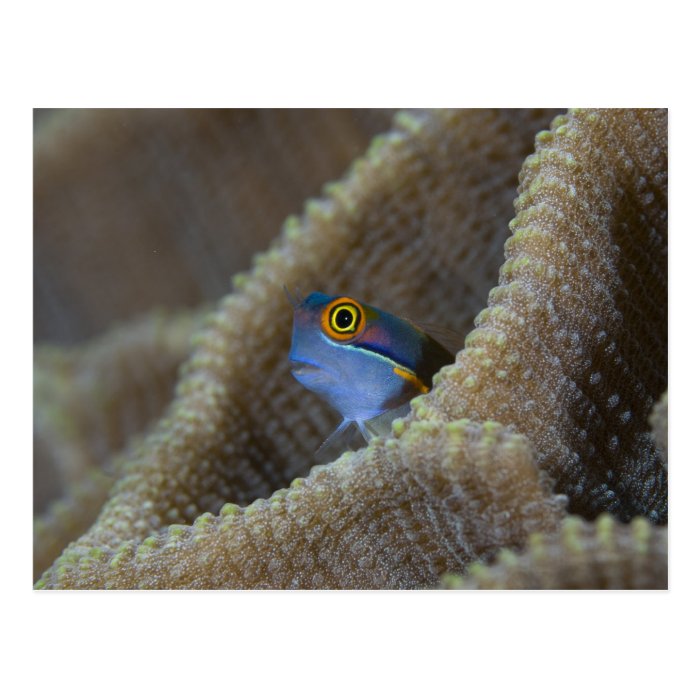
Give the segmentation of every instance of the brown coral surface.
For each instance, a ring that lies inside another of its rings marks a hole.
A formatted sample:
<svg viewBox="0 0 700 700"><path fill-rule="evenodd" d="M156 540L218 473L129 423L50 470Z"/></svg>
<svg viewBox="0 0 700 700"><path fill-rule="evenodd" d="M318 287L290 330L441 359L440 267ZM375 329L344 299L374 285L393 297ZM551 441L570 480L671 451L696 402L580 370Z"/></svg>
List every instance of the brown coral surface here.
<svg viewBox="0 0 700 700"><path fill-rule="evenodd" d="M417 413L445 419L467 416L475 420L493 419L518 428L537 448L541 465L556 478L556 489L570 496L570 511L590 516L606 510L626 519L642 513L658 523L666 521L667 478L646 423L653 404L667 386L666 119L664 111L583 111L555 120L552 130L539 135L535 153L526 160L520 175L520 193L499 281L455 365L440 374L441 387L423 400Z"/></svg>
<svg viewBox="0 0 700 700"><path fill-rule="evenodd" d="M172 313L154 312L121 326L90 342L71 348L44 345L36 350L34 360L34 509L38 516L35 521L34 564L36 578L44 571L70 541L80 536L94 522L120 469L113 458L140 436L172 400L179 366L192 350L192 334L204 324L204 312Z"/></svg>
<svg viewBox="0 0 700 700"><path fill-rule="evenodd" d="M459 569L477 557L491 555L506 544L523 541L532 531L553 531L564 513L563 498L553 496L545 475L537 468L527 441L495 424L481 426L464 420L449 424L415 423L398 440L376 441L366 450L346 454L331 465L315 467L307 478L299 478L267 500L260 499L244 509L229 503L217 518L209 513L199 516L192 527L174 526L139 543L125 542L110 560L99 546L75 559L68 554L63 561L75 561L76 568L68 567L62 577L63 585L119 588L140 585L154 587L240 588L250 586L265 588L386 588L432 586L444 570Z"/></svg>
<svg viewBox="0 0 700 700"><path fill-rule="evenodd" d="M586 523L576 517L566 518L559 532L549 535L539 533L531 536L523 553L517 554L508 550L499 553L493 565L471 564L466 577L445 577L444 584L450 588L514 589L665 589L668 585L667 552L668 546L666 527L654 527L645 518L635 518L628 524L618 523L610 514L603 514L593 523Z"/></svg>
<svg viewBox="0 0 700 700"><path fill-rule="evenodd" d="M558 118L523 165L512 236L502 253L519 169L552 114L522 110L404 113L341 183L327 186L325 199L309 202L303 219L289 219L282 237L247 275L236 278L238 292L224 298L187 365L168 413L126 465L96 523L68 548L38 582L38 587L435 587L444 573L459 571L476 559L490 560L499 547L521 548L531 532L554 532L564 517L561 493L568 495L570 511L591 517L606 510L625 520L639 514L659 523L666 519L666 476L646 422L652 404L666 387L666 115L664 111L580 111ZM317 398L294 384L286 364L291 313L281 289L282 284L354 295L392 311L466 331L483 307L456 363L440 372L433 392L414 401L411 416L395 424L395 436L309 472L314 450L335 420Z"/></svg>

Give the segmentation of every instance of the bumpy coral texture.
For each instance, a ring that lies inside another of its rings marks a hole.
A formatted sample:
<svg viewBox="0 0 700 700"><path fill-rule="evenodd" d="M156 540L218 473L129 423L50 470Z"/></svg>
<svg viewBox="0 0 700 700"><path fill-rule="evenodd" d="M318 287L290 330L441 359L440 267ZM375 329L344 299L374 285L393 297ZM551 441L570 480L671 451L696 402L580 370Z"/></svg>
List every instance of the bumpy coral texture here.
<svg viewBox="0 0 700 700"><path fill-rule="evenodd" d="M466 416L474 420L495 419L524 433L537 449L541 466L556 479L555 489L570 496L570 511L588 516L607 510L624 520L642 514L659 523L667 518L667 482L646 422L652 407L667 386L666 123L665 112L578 112L556 120L551 131L539 135L535 153L526 160L520 175L521 182L500 279L455 365L440 374L440 388L420 402L416 415L447 419Z"/></svg>
<svg viewBox="0 0 700 700"><path fill-rule="evenodd" d="M88 343L72 348L44 345L37 349L34 360L34 503L35 513L34 560L35 578L45 570L71 540L80 536L94 522L120 469L114 455L127 447L159 416L173 397L178 368L192 350L192 334L204 324L204 312L172 313L154 312L123 325Z"/></svg>
<svg viewBox="0 0 700 700"><path fill-rule="evenodd" d="M515 223L500 278L455 364L440 373L435 391L416 401L410 418L395 424L395 437L309 472L312 451L335 421L326 407L292 382L285 359L291 312L279 287L284 284L351 294L394 311L466 331L496 282L518 168L550 116L539 112L479 111L400 116L393 131L376 143L342 183L327 187L325 199L309 203L303 220L290 219L281 240L257 264L252 274L237 278L238 293L225 298L183 374L175 403L126 468L94 526L62 555L37 584L41 587L412 587L437 585L443 573L460 570L476 558L491 559L498 547L522 548L529 533L554 531L564 515L559 491L570 496L570 510L590 516L607 509L624 519L640 514L661 522L666 518L665 477L646 423L651 404L665 386L665 112L576 112L556 121L523 168Z"/></svg>
<svg viewBox="0 0 700 700"><path fill-rule="evenodd" d="M668 546L667 527L653 527L645 518L635 518L628 524L618 523L610 514L603 514L593 523L587 523L576 517L566 518L559 532L547 535L539 533L530 536L527 547L519 554L507 549L499 553L494 564L488 566L478 563L470 565L466 577L445 577L444 584L446 588L513 589L665 589L668 585L667 554Z"/></svg>
<svg viewBox="0 0 700 700"><path fill-rule="evenodd" d="M497 424L477 425L464 420L449 424L417 422L397 440L376 441L365 451L347 453L331 465L315 467L307 478L299 478L267 500L260 499L244 509L232 504L224 506L219 516L201 515L190 528L175 525L139 543L125 542L108 562L103 548L96 548L75 559L64 557L64 561L75 562L77 568L65 573L69 582L74 575L81 585L129 587L136 581L150 587L197 587L208 588L257 586L262 588L417 587L433 585L443 571L463 567L477 557L491 555L507 543L522 541L533 530L553 531L564 513L564 499L552 496L546 476L536 467L528 441Z"/></svg>

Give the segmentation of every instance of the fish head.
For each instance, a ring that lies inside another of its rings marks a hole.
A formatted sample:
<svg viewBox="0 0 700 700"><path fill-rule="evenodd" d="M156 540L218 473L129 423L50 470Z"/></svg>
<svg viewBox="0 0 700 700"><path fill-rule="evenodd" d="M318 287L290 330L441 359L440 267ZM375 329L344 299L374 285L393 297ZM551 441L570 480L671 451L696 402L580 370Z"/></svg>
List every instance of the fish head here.
<svg viewBox="0 0 700 700"><path fill-rule="evenodd" d="M294 321L289 358L294 378L308 389L317 393L345 416L366 412L364 405L366 392L358 384L358 378L372 372L373 358L351 350L354 344L364 333L368 317L373 315L370 308L348 297L333 297L315 291L294 307Z"/></svg>
<svg viewBox="0 0 700 700"><path fill-rule="evenodd" d="M318 292L314 292L295 306L292 339L289 357L292 367L292 375L307 388L321 393L324 386L330 386L343 380L345 373L343 369L345 352L343 346L352 333L346 333L340 338L335 338L326 331L329 327L328 310L332 302L341 297L332 297ZM344 313L333 317L334 328L343 328L336 323L348 321Z"/></svg>

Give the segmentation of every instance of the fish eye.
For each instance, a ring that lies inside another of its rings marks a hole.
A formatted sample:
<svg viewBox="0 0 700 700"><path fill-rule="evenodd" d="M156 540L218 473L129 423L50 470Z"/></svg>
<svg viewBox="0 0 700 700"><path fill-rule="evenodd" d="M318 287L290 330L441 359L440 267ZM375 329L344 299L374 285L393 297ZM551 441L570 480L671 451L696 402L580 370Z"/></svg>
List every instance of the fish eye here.
<svg viewBox="0 0 700 700"><path fill-rule="evenodd" d="M334 300L327 306L322 315L322 327L325 333L334 340L351 340L357 336L364 330L365 324L364 313L361 306L353 300L346 297Z"/></svg>
<svg viewBox="0 0 700 700"><path fill-rule="evenodd" d="M357 322L359 315L356 307L348 305L341 305L335 307L332 311L330 317L331 326L336 332L341 333L353 332L356 328Z"/></svg>

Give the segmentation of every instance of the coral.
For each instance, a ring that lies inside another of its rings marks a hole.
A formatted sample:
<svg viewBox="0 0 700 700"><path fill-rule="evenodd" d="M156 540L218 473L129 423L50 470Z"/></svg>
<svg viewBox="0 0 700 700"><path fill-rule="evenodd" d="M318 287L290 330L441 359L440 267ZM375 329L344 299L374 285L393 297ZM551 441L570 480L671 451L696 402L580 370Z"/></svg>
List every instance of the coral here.
<svg viewBox="0 0 700 700"><path fill-rule="evenodd" d="M43 344L35 350L34 369L35 431L37 439L46 443L42 450L51 458L64 481L72 481L88 468L107 459L113 452L122 448L130 437L145 428L151 420L157 417L172 398L178 368L192 350L191 337L204 323L204 311L175 313L154 312L117 327L90 342L71 348ZM74 445L82 447L82 454L75 454Z"/></svg>
<svg viewBox="0 0 700 700"><path fill-rule="evenodd" d="M551 130L538 135L535 153L526 160L520 175L519 195L499 281L455 365L441 372L439 389L417 402L416 415L445 420L466 416L474 420L498 420L530 438L538 452L540 463L556 480L555 489L570 496L570 511L590 517L605 510L626 519L642 514L660 523L667 519L667 479L646 424L650 409L667 386L666 119L665 111L581 111L556 119Z"/></svg>
<svg viewBox="0 0 700 700"><path fill-rule="evenodd" d="M411 587L434 586L444 570L464 566L476 557L493 554L501 545L523 543L528 532L555 530L564 514L564 498L552 496L548 480L535 464L528 441L496 424L481 425L460 421L449 424L420 422L405 430L399 439L373 442L367 450L347 453L331 465L315 467L307 478L299 478L267 500L260 499L245 508L226 504L218 517L202 514L190 528L175 525L139 543L127 541L110 556L98 546L79 555L80 549L63 558L63 569L57 572L57 582L63 587L130 587L136 582L142 587L171 588L268 588Z"/></svg>
<svg viewBox="0 0 700 700"><path fill-rule="evenodd" d="M469 576L446 576L443 582L446 588L513 589L667 589L667 527L652 527L649 521L641 517L634 518L629 524L621 524L608 514L603 514L593 523L588 523L575 516L566 518L559 532L547 535L540 533L530 536L525 551L519 554L509 550L500 551L494 564L487 566L478 562L468 567Z"/></svg>
<svg viewBox="0 0 700 700"><path fill-rule="evenodd" d="M545 126L552 113L499 110L398 115L394 130L375 142L342 183L327 186L324 199L309 202L303 219L288 219L283 236L257 262L251 274L236 276L237 292L224 298L182 375L176 400L126 468L94 526L72 544L38 582L38 587L177 587L258 586L399 587L436 586L444 572L460 570L476 558L491 559L499 547L522 548L528 533L553 531L563 516L559 491L569 496L571 510L591 517L606 510L626 519L640 513L660 522L666 518L666 481L646 421L651 404L665 387L665 112L574 112L554 122L552 131L539 134L535 154L525 162L507 258L498 276L518 171L536 133ZM335 419L317 398L295 385L286 364L291 314L281 284L353 295L396 313L466 331L489 299L455 364L440 371L434 391L414 401L411 416L395 424L395 437L310 471L311 454ZM527 482L528 504L514 497Z"/></svg>
<svg viewBox="0 0 700 700"><path fill-rule="evenodd" d="M175 313L155 312L114 328L102 336L74 348L44 345L35 349L34 368L34 504L35 514L34 560L35 578L55 559L69 542L79 536L94 522L120 469L115 464L114 455L125 449L158 418L173 397L178 368L192 349L191 335L204 324L204 311Z"/></svg>
<svg viewBox="0 0 700 700"><path fill-rule="evenodd" d="M44 512L34 519L33 581L50 565L67 545L86 531L95 520L114 482L114 478L97 467L88 471L76 482L67 484L64 493L53 501Z"/></svg>

